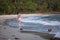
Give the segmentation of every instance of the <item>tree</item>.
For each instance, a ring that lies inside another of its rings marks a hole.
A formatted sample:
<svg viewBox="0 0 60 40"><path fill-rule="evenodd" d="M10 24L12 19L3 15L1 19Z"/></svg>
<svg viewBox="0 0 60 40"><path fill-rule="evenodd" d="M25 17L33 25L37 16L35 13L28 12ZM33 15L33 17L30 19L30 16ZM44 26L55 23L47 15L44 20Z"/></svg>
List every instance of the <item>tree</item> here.
<svg viewBox="0 0 60 40"><path fill-rule="evenodd" d="M6 1L8 0L2 0L0 3L0 8L1 12L3 12L5 14L7 2Z"/></svg>

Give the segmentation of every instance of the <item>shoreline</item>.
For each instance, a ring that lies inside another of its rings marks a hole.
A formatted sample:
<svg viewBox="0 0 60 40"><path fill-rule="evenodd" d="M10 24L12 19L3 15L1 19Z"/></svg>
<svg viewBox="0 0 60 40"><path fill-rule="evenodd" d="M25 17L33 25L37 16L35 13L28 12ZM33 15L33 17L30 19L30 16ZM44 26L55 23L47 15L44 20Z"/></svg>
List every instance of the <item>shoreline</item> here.
<svg viewBox="0 0 60 40"><path fill-rule="evenodd" d="M0 16L0 23L1 23L0 30L2 32L0 33L0 40L8 40L8 39L14 40L14 37L16 37L19 38L19 40L48 40L48 39L45 39L37 35L31 34L30 33L21 33L18 29L18 28L12 28L7 25L5 25L4 21L7 19L16 18L17 17L17 15L5 15L3 16L4 15ZM29 16L29 15L22 15L24 18L25 16ZM2 39L2 38L5 38L5 39ZM34 16L36 16L35 14ZM13 37L13 35L15 36ZM31 15L30 15L31 16ZM38 15L37 15L38 16ZM40 15L39 16L40 16Z"/></svg>
<svg viewBox="0 0 60 40"><path fill-rule="evenodd" d="M0 20L1 18L6 19L17 18L17 15L0 15ZM22 17L31 16L40 16L45 14L21 14ZM47 15L46 13L45 15Z"/></svg>
<svg viewBox="0 0 60 40"><path fill-rule="evenodd" d="M12 18L17 18L17 14L15 15L0 15L0 18L4 18L2 19L9 18L7 19ZM22 17L31 16L39 16L50 15L48 14L21 14Z"/></svg>

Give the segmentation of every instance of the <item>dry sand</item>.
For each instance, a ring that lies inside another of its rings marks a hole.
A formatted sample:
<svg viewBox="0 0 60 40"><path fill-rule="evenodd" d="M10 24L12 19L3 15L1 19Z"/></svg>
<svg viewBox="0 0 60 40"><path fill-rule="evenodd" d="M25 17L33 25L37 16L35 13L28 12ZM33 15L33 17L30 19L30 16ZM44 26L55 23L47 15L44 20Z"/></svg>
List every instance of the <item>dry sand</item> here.
<svg viewBox="0 0 60 40"><path fill-rule="evenodd" d="M1 16L0 17L0 40L15 40L14 38L16 38L16 40L43 40L47 40L49 39L45 39L37 35L32 34L28 33L22 33L17 29L19 28L12 28L7 25L6 26L4 22L6 18L7 19L16 18L17 15L3 15ZM25 16L36 16L37 14L31 14L33 15L29 14L28 15L26 14L21 15L24 17ZM43 14L39 14L37 15L41 16Z"/></svg>

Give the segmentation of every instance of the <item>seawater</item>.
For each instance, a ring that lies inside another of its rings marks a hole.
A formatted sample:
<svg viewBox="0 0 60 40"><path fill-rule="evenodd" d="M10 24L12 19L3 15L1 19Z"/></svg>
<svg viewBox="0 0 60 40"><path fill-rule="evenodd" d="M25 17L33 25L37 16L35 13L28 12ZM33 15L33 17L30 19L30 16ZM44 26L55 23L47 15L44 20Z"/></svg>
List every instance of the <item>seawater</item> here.
<svg viewBox="0 0 60 40"><path fill-rule="evenodd" d="M39 31L37 32L43 31L44 32L49 30L47 29L52 29L52 32L59 32L60 30L60 14L51 14L47 16L35 16L23 17L21 20L21 27L26 30ZM16 19L11 19L8 23L8 25L12 26L10 27L16 27L14 28L18 27L18 23Z"/></svg>

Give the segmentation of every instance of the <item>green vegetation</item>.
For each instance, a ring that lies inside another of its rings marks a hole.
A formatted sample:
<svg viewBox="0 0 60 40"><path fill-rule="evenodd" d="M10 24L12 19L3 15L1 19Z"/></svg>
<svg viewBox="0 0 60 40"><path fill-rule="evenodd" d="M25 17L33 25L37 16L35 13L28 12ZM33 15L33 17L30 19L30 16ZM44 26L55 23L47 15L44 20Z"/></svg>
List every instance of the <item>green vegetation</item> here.
<svg viewBox="0 0 60 40"><path fill-rule="evenodd" d="M18 12L50 12L51 11L60 12L60 0L0 0L0 14L16 14Z"/></svg>

